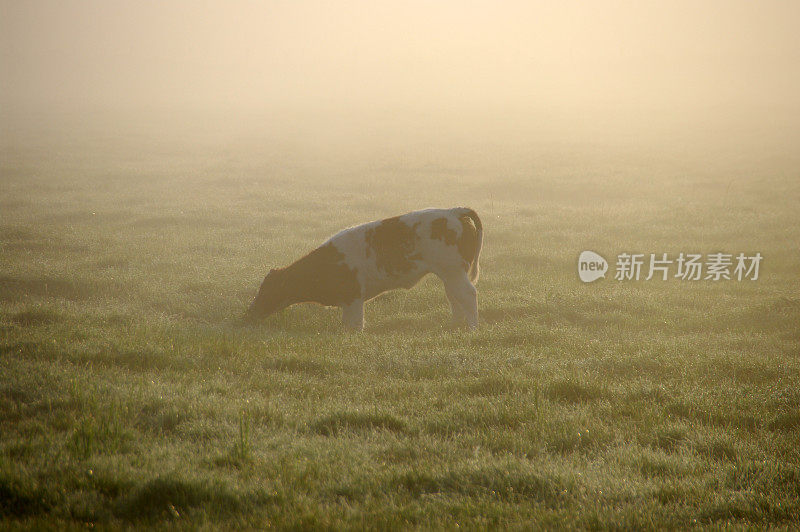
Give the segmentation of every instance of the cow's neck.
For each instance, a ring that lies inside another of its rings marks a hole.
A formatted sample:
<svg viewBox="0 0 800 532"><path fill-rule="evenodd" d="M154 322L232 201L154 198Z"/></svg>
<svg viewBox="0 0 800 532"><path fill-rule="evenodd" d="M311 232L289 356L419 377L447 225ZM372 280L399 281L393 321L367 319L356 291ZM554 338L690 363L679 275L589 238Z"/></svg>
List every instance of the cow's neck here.
<svg viewBox="0 0 800 532"><path fill-rule="evenodd" d="M344 255L329 242L316 249L284 269L285 285L286 292L291 304L305 302L315 302L327 305L340 305L347 304L361 296L360 286L357 281L355 272L348 267L343 261Z"/></svg>

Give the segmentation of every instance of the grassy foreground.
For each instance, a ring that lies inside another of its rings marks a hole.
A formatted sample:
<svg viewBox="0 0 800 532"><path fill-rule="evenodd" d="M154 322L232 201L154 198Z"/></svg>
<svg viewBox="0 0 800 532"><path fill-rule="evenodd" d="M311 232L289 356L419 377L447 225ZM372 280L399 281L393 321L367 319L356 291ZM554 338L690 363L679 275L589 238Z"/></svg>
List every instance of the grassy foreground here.
<svg viewBox="0 0 800 532"><path fill-rule="evenodd" d="M302 157L275 151L242 158L214 150L9 149L3 152L0 199L0 527L79 526L382 528L479 526L669 528L729 524L796 528L800 511L800 254L800 183L796 172L769 166L725 166L598 149L542 146L498 153L497 147L432 155L421 148L413 156ZM336 309L299 305L250 328L236 322L270 266L285 265L345 226L429 206L470 205L482 215L486 233L478 300L483 326L475 333L450 328L446 298L436 278L368 303L364 334L344 333ZM613 260L618 252L760 252L764 257L759 281L701 281L579 282L576 258L586 248Z"/></svg>

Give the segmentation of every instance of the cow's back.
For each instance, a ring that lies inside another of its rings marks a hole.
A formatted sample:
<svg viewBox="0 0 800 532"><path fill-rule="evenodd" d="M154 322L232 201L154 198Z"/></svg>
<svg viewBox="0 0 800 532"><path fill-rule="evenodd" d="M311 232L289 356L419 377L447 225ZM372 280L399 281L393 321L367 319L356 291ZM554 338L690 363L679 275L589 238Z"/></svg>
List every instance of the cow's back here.
<svg viewBox="0 0 800 532"><path fill-rule="evenodd" d="M431 272L440 275L445 271L461 267L464 261L459 252L459 247L464 229L458 216L450 209L426 209L349 228L331 237L328 242L332 244L343 254L345 263L355 271L361 285L364 299L370 299L387 290L412 287L426 274Z"/></svg>

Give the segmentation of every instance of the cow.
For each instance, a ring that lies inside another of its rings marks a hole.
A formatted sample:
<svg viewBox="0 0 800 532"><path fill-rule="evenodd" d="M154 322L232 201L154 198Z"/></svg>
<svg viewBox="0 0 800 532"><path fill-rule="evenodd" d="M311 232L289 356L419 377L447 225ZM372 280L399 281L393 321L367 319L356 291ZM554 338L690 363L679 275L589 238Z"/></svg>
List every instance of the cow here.
<svg viewBox="0 0 800 532"><path fill-rule="evenodd" d="M342 308L342 320L346 328L360 332L364 326L364 303L385 292L399 288L411 288L430 272L442 280L455 322L475 329L478 324L477 295L475 285L479 275L479 259L483 237L482 223L476 212L469 208L460 207L448 209L425 209L348 228L334 235L320 246L287 267L271 270L262 282L257 295L247 311L246 318L251 321L261 319L296 303L311 302Z"/></svg>

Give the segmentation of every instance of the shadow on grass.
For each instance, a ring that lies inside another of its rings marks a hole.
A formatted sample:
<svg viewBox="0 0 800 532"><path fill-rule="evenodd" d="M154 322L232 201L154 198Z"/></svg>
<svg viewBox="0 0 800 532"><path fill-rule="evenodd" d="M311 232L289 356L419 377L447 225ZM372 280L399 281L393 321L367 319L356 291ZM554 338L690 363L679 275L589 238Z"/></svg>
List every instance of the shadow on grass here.
<svg viewBox="0 0 800 532"><path fill-rule="evenodd" d="M477 378L469 378L465 379L456 386L456 390L462 394L469 396L482 397L492 397L506 395L526 394L532 392L538 392L538 383L527 379L514 379L498 376L486 376Z"/></svg>
<svg viewBox="0 0 800 532"><path fill-rule="evenodd" d="M194 480L186 480L170 477L160 477L140 485L129 494L118 501L114 513L119 517L132 521L153 521L165 518L178 518L194 511L200 511L212 517L225 517L249 511L257 507L279 502L279 495L270 495L264 492L235 493L223 484Z"/></svg>
<svg viewBox="0 0 800 532"><path fill-rule="evenodd" d="M490 430L497 430L501 431L516 430L526 422L533 418L532 412L514 409L506 409L462 410L451 413L437 419L425 422L425 431L430 434L446 437L456 437L465 432L480 432Z"/></svg>
<svg viewBox="0 0 800 532"><path fill-rule="evenodd" d="M738 495L728 501L718 501L702 511L699 517L700 522L704 524L731 523L741 524L746 523L778 523L796 519L796 515L789 505L783 504L781 500L774 501L762 496L748 497Z"/></svg>
<svg viewBox="0 0 800 532"><path fill-rule="evenodd" d="M551 383L547 388L546 396L552 400L572 404L595 402L604 398L610 398L609 393L597 386L586 384L571 380L562 380Z"/></svg>
<svg viewBox="0 0 800 532"><path fill-rule="evenodd" d="M786 412L779 414L769 423L768 428L773 431L777 431L792 432L800 430L800 411L795 411L791 412Z"/></svg>
<svg viewBox="0 0 800 532"><path fill-rule="evenodd" d="M732 462L736 460L738 453L732 441L716 437L704 437L692 443L693 448L698 455L712 459L716 461L727 461Z"/></svg>
<svg viewBox="0 0 800 532"><path fill-rule="evenodd" d="M317 433L326 436L334 436L343 431L353 431L360 432L376 430L387 430L399 433L409 433L409 428L406 422L388 414L372 413L350 412L338 412L318 420L311 425L311 429Z"/></svg>
<svg viewBox="0 0 800 532"><path fill-rule="evenodd" d="M78 281L51 277L24 278L5 276L0 276L0 301L12 302L26 299L30 297L41 298L58 298L76 301L86 300L101 293L96 284L91 284Z"/></svg>
<svg viewBox="0 0 800 532"><path fill-rule="evenodd" d="M263 364L264 369L289 373L297 373L314 377L322 377L331 373L331 368L324 364L315 360L302 358L295 356L288 356L286 357L279 357L266 360Z"/></svg>
<svg viewBox="0 0 800 532"><path fill-rule="evenodd" d="M49 511L51 507L50 496L46 491L40 488L34 488L8 478L0 478L0 517L21 517L38 515L43 513Z"/></svg>
<svg viewBox="0 0 800 532"><path fill-rule="evenodd" d="M493 308L483 309L480 314L483 320L490 324L508 322L517 323L521 321L533 319L546 326L553 326L566 324L581 327L602 327L622 323L627 320L626 316L620 314L619 306L597 301L579 305L570 301L559 301L544 303L532 300L529 306L521 306L506 308Z"/></svg>
<svg viewBox="0 0 800 532"><path fill-rule="evenodd" d="M36 233L24 228L13 226L0 226L0 248L6 252L47 252L62 253L67 252L84 253L89 250L88 245L66 242L62 239L55 236Z"/></svg>
<svg viewBox="0 0 800 532"><path fill-rule="evenodd" d="M339 318L322 321L314 324L312 328L303 324L300 315L279 313L261 320L249 321L244 318L232 318L227 322L232 326L236 326L255 331L262 331L268 333L340 333L345 334L353 332L346 329ZM432 317L387 318L376 323L369 321L369 314L367 318L363 333L375 335L387 335L399 333L412 333L429 332L439 330L454 330L463 328L452 324L449 318Z"/></svg>
<svg viewBox="0 0 800 532"><path fill-rule="evenodd" d="M488 308L480 310L480 316L483 321L490 324L511 321L517 322L524 319L539 315L542 313L541 309L534 308L533 306L527 307L518 306L520 307L502 308Z"/></svg>
<svg viewBox="0 0 800 532"><path fill-rule="evenodd" d="M180 425L193 417L188 411L170 403L160 399L158 400L153 400L143 405L136 416L134 422L137 428L155 435L170 435L175 433Z"/></svg>
<svg viewBox="0 0 800 532"><path fill-rule="evenodd" d="M739 429L751 432L755 432L761 428L763 424L763 420L759 417L734 411L735 412L726 412L722 411L718 408L710 408L706 406L696 405L678 400L673 400L664 406L664 412L668 418L683 419L697 422L708 425L721 427L727 429Z"/></svg>
<svg viewBox="0 0 800 532"><path fill-rule="evenodd" d="M14 323L23 327L32 327L52 324L62 321L62 317L58 313L45 309L33 309L17 313L11 316L11 321Z"/></svg>
<svg viewBox="0 0 800 532"><path fill-rule="evenodd" d="M166 215L143 217L133 220L128 224L135 229L159 229L189 227L204 227L208 228L223 227L226 225L224 220L210 216L190 215L182 215L168 214Z"/></svg>
<svg viewBox="0 0 800 532"><path fill-rule="evenodd" d="M438 316L434 317L426 316L417 316L419 317L399 318L393 318L374 325L368 323L365 327L365 332L369 334L382 335L387 335L397 333L410 333L427 332L445 329L457 329L458 327L451 324L449 318L443 319Z"/></svg>
<svg viewBox="0 0 800 532"><path fill-rule="evenodd" d="M728 326L746 330L763 331L767 332L776 331L785 331L785 338L797 339L797 329L796 325L800 319L800 298L780 297L770 302L749 308L733 315Z"/></svg>
<svg viewBox="0 0 800 532"><path fill-rule="evenodd" d="M460 495L471 497L483 496L506 501L527 500L534 500L551 507L559 506L567 497L571 486L560 479L528 472L523 472L497 467L488 467L472 470L458 470L441 473L433 473L425 471L410 471L397 477L393 482L393 489L398 488L416 497L429 494Z"/></svg>
<svg viewBox="0 0 800 532"><path fill-rule="evenodd" d="M133 350L114 350L102 352L88 357L92 362L105 367L119 367L134 372L145 372L155 370L161 371L170 369L186 371L196 366L196 361L167 353L149 349L135 349Z"/></svg>
<svg viewBox="0 0 800 532"><path fill-rule="evenodd" d="M678 425L668 425L659 427L649 434L645 435L640 443L644 443L655 449L658 449L666 453L674 453L686 439L688 435L688 431L686 427Z"/></svg>

